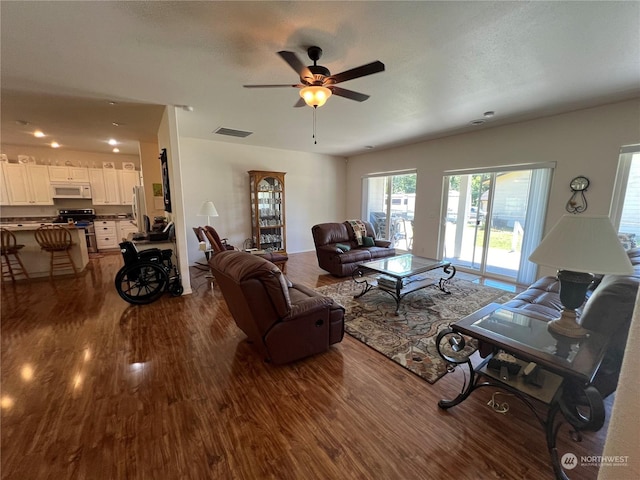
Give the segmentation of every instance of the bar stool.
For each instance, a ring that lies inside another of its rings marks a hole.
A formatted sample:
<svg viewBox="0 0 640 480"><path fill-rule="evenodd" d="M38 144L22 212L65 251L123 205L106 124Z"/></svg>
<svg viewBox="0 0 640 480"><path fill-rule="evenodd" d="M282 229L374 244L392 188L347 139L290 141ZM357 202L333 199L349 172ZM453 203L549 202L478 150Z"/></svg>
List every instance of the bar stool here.
<svg viewBox="0 0 640 480"><path fill-rule="evenodd" d="M54 269L66 269L71 268L76 276L78 274L77 269L70 254L70 250L73 245L71 234L67 229L58 225L52 225L50 226L42 226L35 231L35 237L42 250L46 251L50 253L50 277L53 278Z"/></svg>
<svg viewBox="0 0 640 480"><path fill-rule="evenodd" d="M21 275L28 279L30 278L19 256L19 250L25 246L17 243L15 235L10 231L4 228L0 228L1 240L2 274L2 280L9 279L9 277L13 283L17 279L14 277Z"/></svg>

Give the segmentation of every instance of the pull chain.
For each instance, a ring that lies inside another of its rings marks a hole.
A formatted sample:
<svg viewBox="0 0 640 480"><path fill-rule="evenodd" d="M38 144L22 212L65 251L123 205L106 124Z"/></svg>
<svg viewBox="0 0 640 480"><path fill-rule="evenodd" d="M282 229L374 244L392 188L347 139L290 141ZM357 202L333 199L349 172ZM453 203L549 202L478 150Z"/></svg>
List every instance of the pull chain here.
<svg viewBox="0 0 640 480"><path fill-rule="evenodd" d="M313 113L313 134L312 138L314 139L314 144L317 144L316 131L316 114L317 106L314 106Z"/></svg>

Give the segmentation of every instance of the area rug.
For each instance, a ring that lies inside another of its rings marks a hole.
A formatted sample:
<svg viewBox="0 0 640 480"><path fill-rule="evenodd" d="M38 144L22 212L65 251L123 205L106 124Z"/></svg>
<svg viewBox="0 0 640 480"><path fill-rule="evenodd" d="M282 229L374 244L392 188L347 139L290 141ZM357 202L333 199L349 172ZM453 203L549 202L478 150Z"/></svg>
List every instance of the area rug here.
<svg viewBox="0 0 640 480"><path fill-rule="evenodd" d="M437 333L442 329L490 303L504 303L512 298L513 294L505 291L454 278L447 284L451 294L446 294L435 287L429 287L412 293L403 298L400 305L399 315L395 316L396 302L390 295L376 288L357 299L353 297L361 291L361 287L351 280L332 285L316 288L318 292L330 297L345 307L345 332L431 383L434 383L446 373L446 362L439 356L435 344Z"/></svg>

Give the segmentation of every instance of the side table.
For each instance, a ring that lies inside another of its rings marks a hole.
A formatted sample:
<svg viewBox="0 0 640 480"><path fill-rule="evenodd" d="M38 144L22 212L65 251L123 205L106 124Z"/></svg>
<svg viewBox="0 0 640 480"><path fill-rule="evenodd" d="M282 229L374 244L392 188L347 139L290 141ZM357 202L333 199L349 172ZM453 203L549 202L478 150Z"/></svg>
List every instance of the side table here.
<svg viewBox="0 0 640 480"><path fill-rule="evenodd" d="M558 457L556 438L562 419L557 417L559 413L574 429L573 440L580 440L582 431L597 431L603 426L605 417L604 402L598 390L591 385L605 352L608 341L608 336L592 332L584 339L575 339L551 334L547 329L547 322L533 314L506 308L499 304L490 304L451 325L439 333L436 344L440 356L451 365L466 365L470 374L460 394L452 400L441 399L438 404L440 408L447 409L460 404L476 389L489 386L506 390L521 400L534 414L545 431L547 444L556 478L564 480L569 480ZM519 373L511 378L502 378L498 372L487 367L493 353L474 366L471 361L471 355L464 353L465 336L471 337L494 347L494 352L502 350L513 356L521 367ZM540 379L538 386L525 383L522 373L528 362L534 362L539 367ZM546 418L542 418L533 405L535 401L548 405Z"/></svg>

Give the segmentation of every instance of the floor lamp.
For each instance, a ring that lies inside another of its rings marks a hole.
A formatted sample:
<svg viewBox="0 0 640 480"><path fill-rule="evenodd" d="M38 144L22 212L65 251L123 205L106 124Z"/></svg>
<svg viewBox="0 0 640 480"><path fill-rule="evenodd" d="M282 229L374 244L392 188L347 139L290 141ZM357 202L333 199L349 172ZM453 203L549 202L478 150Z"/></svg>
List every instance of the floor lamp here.
<svg viewBox="0 0 640 480"><path fill-rule="evenodd" d="M215 217L219 216L215 206L212 201L205 201L202 205L198 214L198 216L207 216L207 225L210 225L210 217Z"/></svg>
<svg viewBox="0 0 640 480"><path fill-rule="evenodd" d="M550 332L573 338L582 338L589 332L577 323L576 309L584 303L587 290L593 280L595 274L606 274L629 275L633 273L633 267L617 236L616 232L608 216L600 215L563 215L560 220L549 232L529 258L531 262L541 265L550 266L558 269L557 277L560 282L560 299L564 308L561 317L550 322L548 328Z"/></svg>

